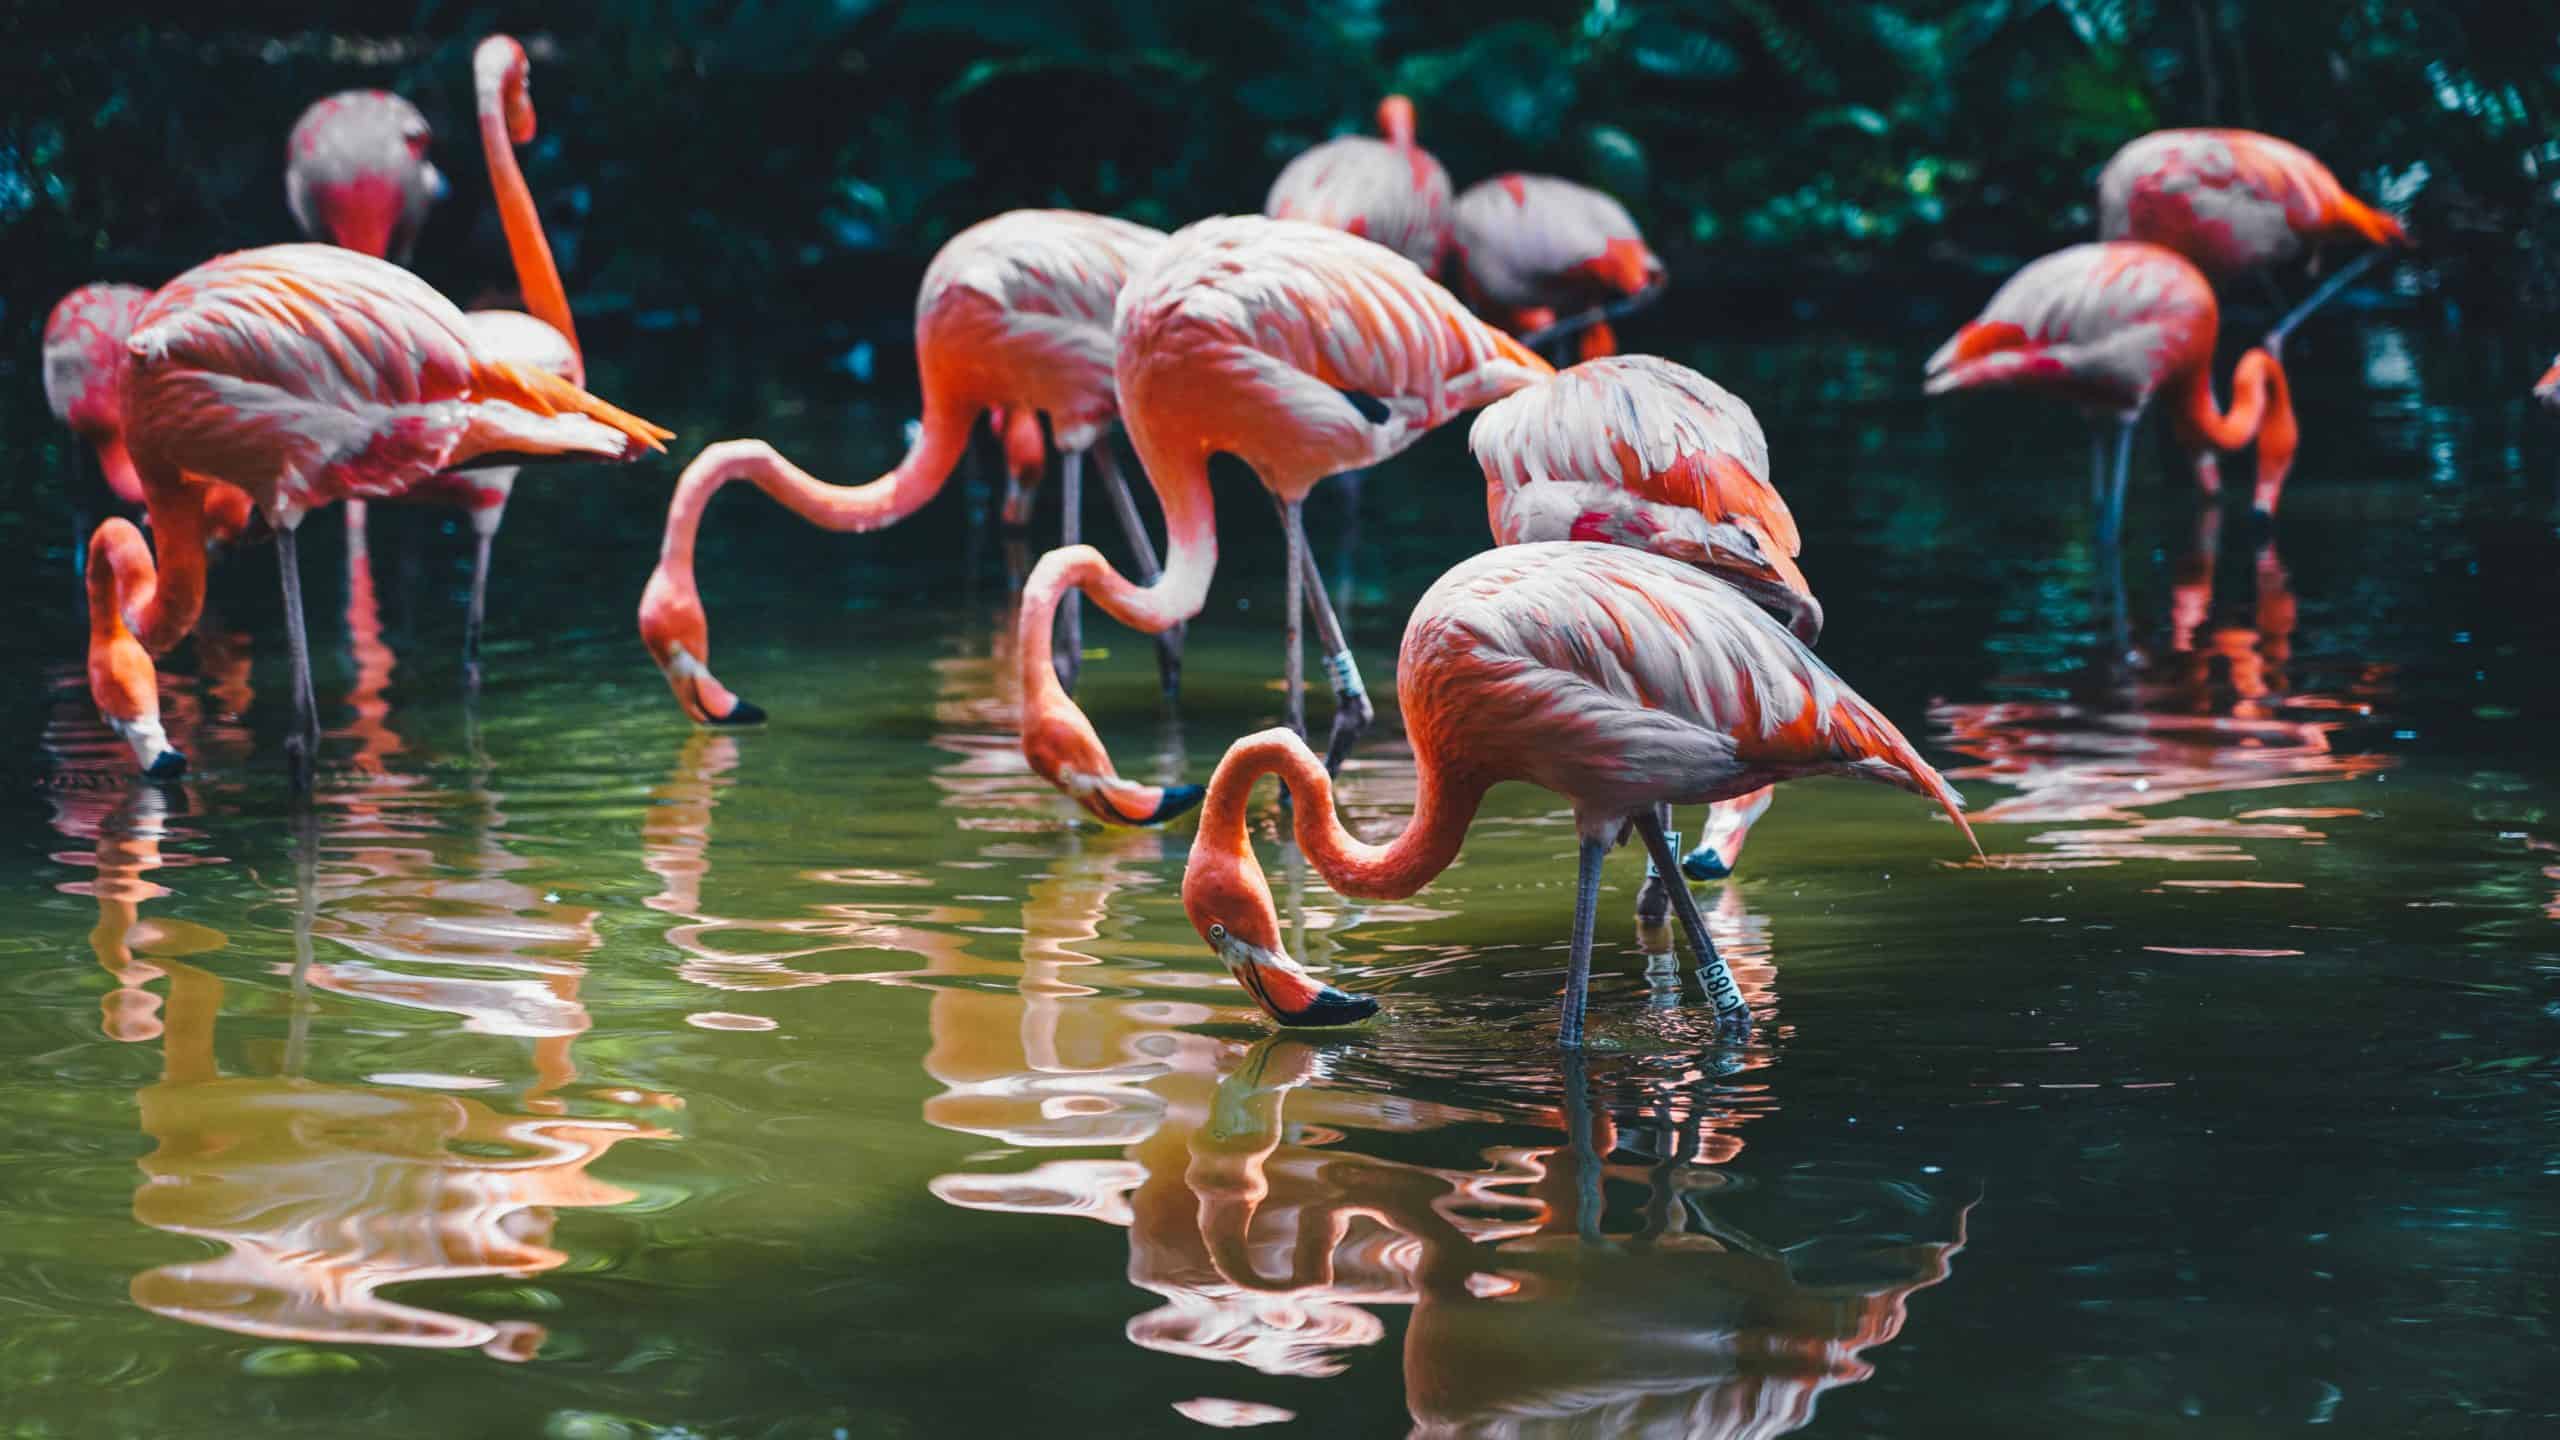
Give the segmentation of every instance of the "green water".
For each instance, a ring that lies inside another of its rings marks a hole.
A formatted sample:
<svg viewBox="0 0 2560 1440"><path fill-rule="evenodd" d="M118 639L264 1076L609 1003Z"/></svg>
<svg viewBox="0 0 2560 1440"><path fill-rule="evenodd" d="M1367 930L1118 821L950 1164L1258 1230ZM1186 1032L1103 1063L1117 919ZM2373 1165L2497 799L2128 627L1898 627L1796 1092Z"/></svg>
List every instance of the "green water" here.
<svg viewBox="0 0 2560 1440"><path fill-rule="evenodd" d="M2552 777L2555 440L2496 346L2330 320L2299 348L2306 442L2274 551L2231 522L2216 536L2146 443L2118 612L2087 546L2083 442L2069 418L2026 404L1926 405L1913 393L1923 341L1708 347L1688 356L1760 408L1831 619L1823 653L1959 776L1991 865L1909 796L1840 780L1786 786L1730 885L1700 888L1716 936L1764 1018L1748 1049L1718 1048L1703 1001L1653 990L1629 915L1639 862L1612 861L1588 1062L1568 1068L1549 1045L1571 900L1571 827L1551 796L1499 790L1455 868L1408 903L1346 904L1262 847L1310 958L1387 1008L1358 1031L1276 1039L1186 926L1177 893L1188 833L1102 833L1026 773L1012 747L1003 553L958 492L888 535L818 536L746 494L715 507L703 556L720 673L777 718L743 735L690 732L631 633L669 475L529 474L500 543L488 693L469 711L457 696L463 544L447 515L374 507L371 616L350 597L333 513L305 531L330 743L310 820L291 819L281 778L283 666L270 558L253 552L218 575L213 599L245 672L173 665L173 728L199 764L184 785L138 786L81 691L73 508L95 498L20 383L6 432L24 497L0 523L12 609L0 948L0 1435L744 1436L1177 1432L1259 1421L1304 1433L2220 1435L2547 1434L2560 991L2560 788ZM1225 564L1193 642L1178 728L1158 711L1147 647L1094 618L1084 694L1128 771L1203 778L1227 738L1276 719L1278 547L1260 497L1221 477ZM833 479L867 478L892 458L900 396L781 370L732 340L677 368L601 371L597 387L701 441L758 432ZM1381 688L1410 601L1482 538L1481 485L1446 434L1371 479L1357 536L1324 496L1310 508L1319 556L1347 573L1356 641ZM1354 826L1384 834L1412 795L1391 711L1345 785Z"/></svg>

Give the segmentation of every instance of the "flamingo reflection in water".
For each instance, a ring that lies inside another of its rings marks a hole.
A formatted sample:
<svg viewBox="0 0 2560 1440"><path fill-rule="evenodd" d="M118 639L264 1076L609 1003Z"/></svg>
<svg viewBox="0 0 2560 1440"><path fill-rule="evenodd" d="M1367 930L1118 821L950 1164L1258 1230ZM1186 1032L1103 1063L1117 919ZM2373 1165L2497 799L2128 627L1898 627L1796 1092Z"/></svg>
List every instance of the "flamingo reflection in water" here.
<svg viewBox="0 0 2560 1440"><path fill-rule="evenodd" d="M2015 791L1975 814L1977 822L2060 827L2029 834L2036 852L1991 856L1994 864L2041 869L2101 867L2130 859L2214 863L2247 862L2243 841L2324 839L2307 823L2363 813L2338 807L2261 807L2228 818L2155 813L2201 796L2361 779L2392 765L2382 753L2341 753L2332 737L2387 703L2394 688L2389 665L2355 664L2342 695L2297 689L2293 678L2298 604L2273 534L2265 532L2250 558L2245 600L2216 607L2222 521L2218 508L2200 504L2190 540L2173 563L2165 649L2147 660L2129 647L2120 576L2108 582L2114 639L2103 642L2077 693L2066 699L2009 700L1941 706L1933 718L1948 731L1947 745L1982 762L1948 774L1954 779L1987 779Z"/></svg>
<svg viewBox="0 0 2560 1440"><path fill-rule="evenodd" d="M315 944L372 885L346 890L323 911L317 838L308 824L297 840L287 1034L273 1074L225 1073L218 1043L226 980L192 959L228 948L224 933L177 919L139 917L138 903L166 893L145 877L164 863L168 791L137 786L109 800L69 789L57 804L57 828L94 837L100 917L92 945L119 985L106 1004L106 1033L123 1042L161 1041L165 1069L136 1095L144 1132L156 1141L134 1201L135 1218L157 1229L215 1242L222 1254L151 1268L132 1280L134 1302L163 1316L236 1334L291 1341L479 1349L499 1360L531 1359L547 1334L530 1321L485 1321L384 1298L383 1290L417 1281L536 1276L567 1263L553 1237L559 1211L624 1203L635 1197L587 1172L614 1144L671 1132L623 1118L563 1116L528 1089L524 1113L434 1088L437 1076L351 1084L309 1076L313 1052ZM459 979L424 997L429 1008L472 1016L499 1008ZM607 1091L605 1097L673 1107L673 1099ZM165 1012L141 987L166 976ZM343 993L385 998L360 985L341 984ZM448 905L472 890L467 882L442 896Z"/></svg>
<svg viewBox="0 0 2560 1440"><path fill-rule="evenodd" d="M1081 953L1104 902L1136 878L1156 875L1144 835L1095 835L1031 891L1022 979L1011 992L963 982L935 985L927 1070L945 1087L924 1109L930 1123L1050 1157L1012 1173L953 1172L933 1181L936 1196L961 1208L1084 1217L1130 1230L1128 1279L1161 1302L1126 1323L1126 1338L1143 1348L1291 1377L1337 1375L1389 1334L1380 1307L1411 1306L1401 1364L1417 1434L1779 1435L1806 1425L1822 1392L1871 1373L1863 1354L1900 1333L1912 1295L1946 1278L1964 1240L1968 1206L1911 1214L1907 1186L1860 1190L1861 1208L1902 1209L1896 1230L1943 1229L1947 1238L1921 1243L1849 1222L1783 1248L1756 1238L1718 1212L1747 1124L1767 1107L1765 1048L1741 1054L1733 1077L1670 1066L1637 1081L1628 1103L1594 1106L1580 1057L1567 1057L1564 1090L1523 1105L1521 1088L1554 1085L1551 1054L1523 1055L1518 1075L1488 1076L1482 1052L1389 1056L1405 1075L1441 1070L1455 1098L1442 1102L1325 1081L1337 1054L1286 1034L1248 1046L1203 1030L1248 1013L1236 1002L1205 1003L1167 989L1177 977L1146 964ZM1487 1147L1477 1168L1423 1165L1381 1154L1459 1124L1547 1130L1556 1141ZM1278 1407L1205 1396L1177 1404L1184 1415L1278 1420ZM1607 1202L1639 1194L1634 1226L1611 1226ZM1754 924L1728 890L1725 917L1737 939ZM1745 959L1747 983L1766 989L1767 965Z"/></svg>

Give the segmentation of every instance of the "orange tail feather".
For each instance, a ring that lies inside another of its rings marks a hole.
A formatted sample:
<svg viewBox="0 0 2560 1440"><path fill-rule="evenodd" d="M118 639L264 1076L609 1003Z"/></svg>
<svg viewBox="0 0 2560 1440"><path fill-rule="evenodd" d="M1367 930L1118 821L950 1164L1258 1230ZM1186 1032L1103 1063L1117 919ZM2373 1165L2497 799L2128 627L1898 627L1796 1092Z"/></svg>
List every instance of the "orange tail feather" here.
<svg viewBox="0 0 2560 1440"><path fill-rule="evenodd" d="M642 449L662 452L674 433L616 407L575 385L541 371L500 360L479 360L474 369L474 385L487 397L505 400L539 415L578 414L620 431L630 441L625 457L634 456Z"/></svg>

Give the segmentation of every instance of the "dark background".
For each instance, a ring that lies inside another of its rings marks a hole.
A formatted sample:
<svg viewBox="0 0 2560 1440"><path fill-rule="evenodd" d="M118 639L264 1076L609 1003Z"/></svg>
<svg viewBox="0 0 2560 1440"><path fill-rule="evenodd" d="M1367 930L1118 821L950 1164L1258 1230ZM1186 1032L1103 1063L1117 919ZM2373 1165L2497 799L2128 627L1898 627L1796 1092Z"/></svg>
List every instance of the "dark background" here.
<svg viewBox="0 0 2560 1440"><path fill-rule="evenodd" d="M155 283L216 251L293 237L281 182L283 136L306 103L342 87L392 87L428 113L454 193L426 228L416 265L466 303L506 274L473 130L468 53L480 34L506 27L529 41L542 137L524 158L582 315L775 326L794 344L830 345L898 326L925 257L960 226L1009 206L1068 204L1171 227L1209 213L1255 210L1284 160L1327 134L1366 126L1377 95L1398 88L1417 98L1422 137L1461 185L1504 168L1546 169L1603 186L1627 200L1678 277L1677 313L1705 322L1937 326L1979 298L1989 277L2089 231L2094 172L2125 139L2163 124L2225 123L2263 128L2310 146L2355 189L2407 213L2427 260L2399 288L2469 307L2560 309L2551 217L2560 95L2560 4L2264 0L1936 0L1812 5L1763 0L1415 0L1411 3L1194 3L1190 0L745 0L548 6L256 4L141 9L32 0L0 13L0 316L21 366L52 297L93 277Z"/></svg>

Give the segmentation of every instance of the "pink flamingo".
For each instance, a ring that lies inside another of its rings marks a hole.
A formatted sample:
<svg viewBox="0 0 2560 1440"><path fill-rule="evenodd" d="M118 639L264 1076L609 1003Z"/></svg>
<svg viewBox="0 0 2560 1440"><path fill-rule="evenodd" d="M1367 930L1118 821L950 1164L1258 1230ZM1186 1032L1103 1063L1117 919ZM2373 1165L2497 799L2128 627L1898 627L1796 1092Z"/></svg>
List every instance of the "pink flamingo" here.
<svg viewBox="0 0 2560 1440"><path fill-rule="evenodd" d="M1656 807L1726 801L1786 779L1831 772L1881 781L1936 800L1972 841L1957 795L1890 723L1737 588L1674 559L1605 544L1550 542L1498 548L1459 563L1428 591L1406 625L1396 685L1420 783L1416 809L1400 836L1381 846L1360 841L1339 822L1326 770L1298 736L1277 728L1235 742L1212 777L1182 887L1185 910L1198 932L1274 1020L1285 1025L1340 1025L1374 1013L1377 1002L1320 983L1283 952L1271 893L1248 840L1245 807L1258 778L1275 773L1295 796L1295 839L1315 869L1342 895L1389 900L1414 894L1454 860L1485 791L1504 780L1527 780L1570 801L1580 839L1579 888L1557 1042L1568 1049L1581 1045L1601 863L1631 822L1663 874L1677 867ZM1669 887L1723 1030L1747 1033L1752 1018L1685 885Z"/></svg>
<svg viewBox="0 0 2560 1440"><path fill-rule="evenodd" d="M122 386L126 367L126 344L136 319L152 294L139 286L100 283L81 287L64 296L49 315L43 338L44 384L55 417L94 449L110 491L127 505L143 505L144 496L123 436ZM247 495L234 487L218 485L208 499L207 529L210 540L221 544L237 539L251 521L252 505Z"/></svg>
<svg viewBox="0 0 2560 1440"><path fill-rule="evenodd" d="M313 103L289 132L285 198L304 236L405 265L431 207L450 187L427 157L434 133L423 115L408 100L384 90L342 92Z"/></svg>
<svg viewBox="0 0 2560 1440"><path fill-rule="evenodd" d="M123 391L126 434L159 547L157 557L128 520L108 519L90 542L93 698L149 774L169 774L184 766L160 727L153 655L166 652L193 624L203 606L206 481L224 481L248 492L276 532L294 680L295 723L286 746L297 791L308 791L318 730L293 533L305 513L337 499L393 496L448 468L493 455L567 455L631 460L669 435L564 381L487 352L462 312L405 270L347 249L289 244L241 252L198 265L159 291L136 319Z"/></svg>
<svg viewBox="0 0 2560 1440"><path fill-rule="evenodd" d="M719 488L744 479L811 523L832 531L870 532L897 523L933 499L956 466L979 415L999 408L1015 419L1045 413L1060 450L1065 540L1075 544L1080 529L1082 461L1090 452L1114 498L1142 574L1153 579L1155 558L1104 434L1119 412L1111 373L1113 309L1134 266L1163 243L1163 234L1122 220L1070 211L1014 211L978 223L947 242L927 270L918 297L915 339L924 405L914 442L895 470L866 485L835 487L802 471L761 440L728 440L707 447L687 466L670 501L661 554L639 605L639 632L680 705L698 725L760 724L765 712L728 689L709 669L708 622L696 581L693 558L701 517ZM1159 647L1159 666L1168 694L1178 685L1179 651L1169 641ZM1061 675L1071 681L1080 638L1069 617Z"/></svg>
<svg viewBox="0 0 2560 1440"><path fill-rule="evenodd" d="M2536 383L2532 393L2545 408L2560 410L2560 356L2555 356L2553 361Z"/></svg>
<svg viewBox="0 0 2560 1440"><path fill-rule="evenodd" d="M2053 394L2080 407L2093 420L2092 493L2099 506L2099 543L2111 547L2120 533L2134 425L2157 393L2168 390L2182 446L2193 464L2198 486L2207 496L2220 493L2216 452L2258 442L2254 509L2263 518L2273 517L2299 440L2282 365L2272 353L2254 348L2238 361L2229 411L2215 405L2211 373L2220 316L2214 292L2194 265L2173 251L2146 242L2114 241L2074 245L2030 264L2002 286L1978 318L1964 326L1927 362L1927 393L2019 387ZM2109 421L2115 430L2112 471L2107 458Z"/></svg>
<svg viewBox="0 0 2560 1440"><path fill-rule="evenodd" d="M1459 195L1454 208L1453 245L1469 299L1513 333L1531 337L1532 346L1580 330L1579 358L1593 359L1617 352L1611 322L1653 301L1665 283L1666 271L1623 206L1607 193L1553 176L1512 173L1478 182Z"/></svg>
<svg viewBox="0 0 2560 1440"><path fill-rule="evenodd" d="M1630 356L1590 360L1486 407L1470 429L1469 446L1486 475L1488 515L1498 545L1579 539L1628 546L1689 564L1738 586L1810 647L1820 635L1824 613L1795 562L1802 541L1792 514L1771 483L1767 440L1750 406L1694 370L1656 357ZM1691 879L1715 880L1731 874L1750 826L1769 806L1773 793L1767 788L1713 806L1699 845L1682 857L1681 871ZM1651 874L1638 904L1639 918L1657 926L1666 916L1667 880ZM1677 846L1668 811L1660 819Z"/></svg>
<svg viewBox="0 0 2560 1440"><path fill-rule="evenodd" d="M1043 555L1026 585L1017 624L1023 753L1034 770L1108 824L1151 824L1173 817L1197 801L1198 786L1144 787L1119 777L1090 722L1048 672L1051 615L1066 592L1084 590L1112 617L1143 632L1158 633L1199 613L1218 555L1207 461L1221 451L1246 461L1280 508L1287 544L1284 670L1290 728L1304 732L1304 684L1299 639L1302 608L1312 606L1337 704L1328 760L1336 766L1374 713L1306 542L1301 504L1319 480L1388 459L1449 418L1553 374L1543 360L1467 312L1456 298L1388 248L1319 226L1251 217L1221 217L1177 231L1130 280L1118 306L1116 375L1124 425L1166 514L1168 553L1161 581L1132 585L1092 547L1070 546Z"/></svg>
<svg viewBox="0 0 2560 1440"><path fill-rule="evenodd" d="M1414 106L1406 96L1390 95L1381 102L1376 116L1385 140L1341 135L1302 152L1286 165L1269 190L1263 212L1270 218L1298 220L1337 229L1387 246L1429 273L1436 273L1451 241L1451 181L1438 160L1416 143Z"/></svg>
<svg viewBox="0 0 2560 1440"><path fill-rule="evenodd" d="M2332 239L2362 239L2377 247L2343 268L2281 319L2262 343L2279 357L2285 336L2386 251L2408 242L2400 223L2350 194L2327 167L2303 148L2272 136L2246 130L2201 128L2153 131L2125 144L2101 171L2099 187L2101 239L2149 241L2177 251L2217 278L2268 270Z"/></svg>

